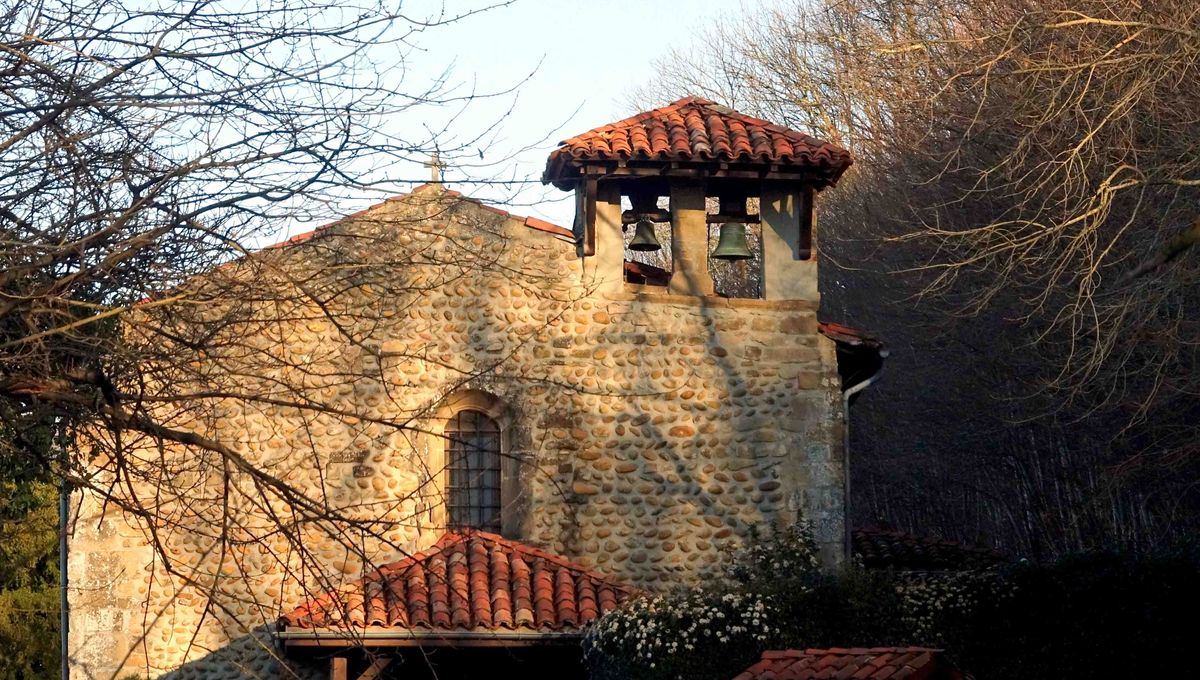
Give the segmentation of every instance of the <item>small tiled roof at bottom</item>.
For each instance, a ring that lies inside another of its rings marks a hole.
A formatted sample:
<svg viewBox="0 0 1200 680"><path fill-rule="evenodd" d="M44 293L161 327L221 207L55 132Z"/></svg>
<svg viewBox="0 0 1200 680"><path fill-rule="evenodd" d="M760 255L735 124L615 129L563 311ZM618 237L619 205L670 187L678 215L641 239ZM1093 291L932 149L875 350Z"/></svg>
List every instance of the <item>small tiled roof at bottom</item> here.
<svg viewBox="0 0 1200 680"><path fill-rule="evenodd" d="M485 532L472 530L447 533L430 549L372 571L360 579L316 597L280 619L281 630L344 630L401 629L446 633L518 631L563 633L576 631L617 606L634 593L632 589L543 550Z"/></svg>
<svg viewBox="0 0 1200 680"><path fill-rule="evenodd" d="M967 677L951 665L944 657L941 650L915 647L878 647L874 648L843 648L767 651L759 661L737 676L733 680L808 680L831 679L878 680L963 680Z"/></svg>

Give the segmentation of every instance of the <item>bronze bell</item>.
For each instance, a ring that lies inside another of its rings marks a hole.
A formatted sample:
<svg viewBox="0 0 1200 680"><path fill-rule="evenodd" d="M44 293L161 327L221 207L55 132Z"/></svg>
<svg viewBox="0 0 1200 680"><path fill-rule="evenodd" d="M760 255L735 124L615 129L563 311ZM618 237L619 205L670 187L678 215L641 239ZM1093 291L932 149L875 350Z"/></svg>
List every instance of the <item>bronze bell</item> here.
<svg viewBox="0 0 1200 680"><path fill-rule="evenodd" d="M655 234L654 224L649 219L641 219L636 223L635 234L629 245L630 250L644 252L659 251L662 247L658 241Z"/></svg>
<svg viewBox="0 0 1200 680"><path fill-rule="evenodd" d="M711 256L716 259L728 260L732 261L750 259L754 256L749 249L744 225L736 222L728 222L721 224L718 244Z"/></svg>

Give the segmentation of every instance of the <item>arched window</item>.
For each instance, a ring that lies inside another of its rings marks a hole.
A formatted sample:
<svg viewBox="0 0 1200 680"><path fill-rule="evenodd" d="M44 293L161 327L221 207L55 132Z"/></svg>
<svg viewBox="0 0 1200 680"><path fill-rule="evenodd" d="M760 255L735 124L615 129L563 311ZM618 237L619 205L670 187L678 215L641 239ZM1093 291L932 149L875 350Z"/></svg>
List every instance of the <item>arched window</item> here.
<svg viewBox="0 0 1200 680"><path fill-rule="evenodd" d="M450 528L476 528L497 533L501 531L501 431L497 422L483 412L475 410L462 410L451 416L444 433L448 464L448 519Z"/></svg>

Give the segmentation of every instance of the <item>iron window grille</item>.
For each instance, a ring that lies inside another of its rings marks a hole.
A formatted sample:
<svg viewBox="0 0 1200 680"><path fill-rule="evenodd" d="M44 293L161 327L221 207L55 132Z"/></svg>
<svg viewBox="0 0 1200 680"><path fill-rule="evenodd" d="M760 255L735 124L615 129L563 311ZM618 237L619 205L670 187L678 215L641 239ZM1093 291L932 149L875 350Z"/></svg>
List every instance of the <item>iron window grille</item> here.
<svg viewBox="0 0 1200 680"><path fill-rule="evenodd" d="M448 521L451 529L475 528L499 533L501 528L501 432L497 422L480 411L464 410L455 414L447 425L445 434L448 457Z"/></svg>

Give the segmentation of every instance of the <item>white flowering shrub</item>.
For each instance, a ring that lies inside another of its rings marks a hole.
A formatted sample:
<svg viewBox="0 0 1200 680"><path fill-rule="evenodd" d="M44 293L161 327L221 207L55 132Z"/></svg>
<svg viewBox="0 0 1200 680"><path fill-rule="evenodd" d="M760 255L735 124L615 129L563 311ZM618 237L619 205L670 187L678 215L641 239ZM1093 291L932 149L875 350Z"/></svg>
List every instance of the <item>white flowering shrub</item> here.
<svg viewBox="0 0 1200 680"><path fill-rule="evenodd" d="M803 523L775 531L764 537L754 530L745 545L731 552L722 567L722 575L708 587L638 599L601 618L589 630L584 641L585 653L593 678L609 678L622 680L731 677L757 658L761 651L779 643L781 631L777 601L782 591L793 597L810 592L820 576L817 548L810 526Z"/></svg>
<svg viewBox="0 0 1200 680"><path fill-rule="evenodd" d="M767 537L762 537L756 527L751 527L750 536L745 545L733 551L724 565L725 575L732 581L744 584L773 583L785 580L793 584L798 581L811 583L820 577L820 565L818 549L810 523L802 521L774 531Z"/></svg>
<svg viewBox="0 0 1200 680"><path fill-rule="evenodd" d="M1017 587L997 570L969 571L902 575L896 579L895 587L900 596L899 623L911 639L925 645L945 647L948 641L945 633L972 619L980 607L996 608L1015 596Z"/></svg>
<svg viewBox="0 0 1200 680"><path fill-rule="evenodd" d="M694 590L637 599L617 611L605 615L590 628L584 640L585 655L592 669L592 677L620 678L631 680L642 678L687 678L706 677L707 656L715 647L734 659L754 658L778 631L775 611L764 596L727 590L719 591L698 588Z"/></svg>

